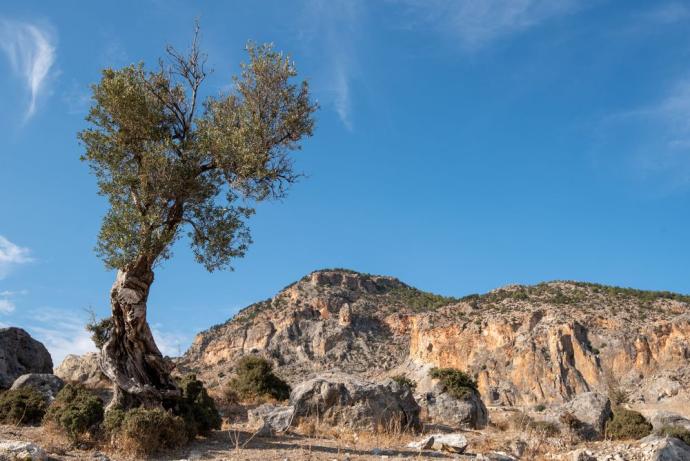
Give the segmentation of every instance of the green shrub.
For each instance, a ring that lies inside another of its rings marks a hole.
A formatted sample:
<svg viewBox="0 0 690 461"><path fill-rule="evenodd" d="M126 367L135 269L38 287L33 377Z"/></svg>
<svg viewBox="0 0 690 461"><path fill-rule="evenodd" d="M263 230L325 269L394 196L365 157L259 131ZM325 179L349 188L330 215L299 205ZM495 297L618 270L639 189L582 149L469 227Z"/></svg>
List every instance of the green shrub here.
<svg viewBox="0 0 690 461"><path fill-rule="evenodd" d="M690 445L690 430L683 427L677 426L663 426L657 433L662 436L672 437L680 440L684 442L685 444Z"/></svg>
<svg viewBox="0 0 690 461"><path fill-rule="evenodd" d="M183 418L190 440L197 435L207 435L211 430L220 429L222 421L214 401L208 394L202 382L196 379L196 375L187 375L178 383L182 392L182 397L177 406L175 413Z"/></svg>
<svg viewBox="0 0 690 461"><path fill-rule="evenodd" d="M650 434L652 430L652 425L645 419L643 415L638 412L621 408L619 408L614 411L613 419L609 420L606 426L606 432L607 436L616 439L640 439Z"/></svg>
<svg viewBox="0 0 690 461"><path fill-rule="evenodd" d="M57 395L45 416L45 421L53 423L60 429L65 432L68 437L74 441L78 440L82 436L86 434L92 434L96 431L103 420L104 416L103 402L85 388L77 385L67 384Z"/></svg>
<svg viewBox="0 0 690 461"><path fill-rule="evenodd" d="M539 412L541 412L545 411L546 407L544 404L538 404L534 406L534 411Z"/></svg>
<svg viewBox="0 0 690 461"><path fill-rule="evenodd" d="M417 383L413 380L404 375L396 375L391 377L392 380L396 382L399 386L409 388L413 393L417 387Z"/></svg>
<svg viewBox="0 0 690 461"><path fill-rule="evenodd" d="M457 399L463 399L472 394L477 392L477 383L467 374L459 370L451 368L432 368L429 373L429 376L434 379L438 379L447 393Z"/></svg>
<svg viewBox="0 0 690 461"><path fill-rule="evenodd" d="M170 412L159 408L155 409L136 408L127 412L115 409L110 411L106 414L104 427L117 449L123 452L140 457L151 455L160 451L178 448L184 445L190 440L187 427L182 417L176 416Z"/></svg>
<svg viewBox="0 0 690 461"><path fill-rule="evenodd" d="M273 373L271 363L265 359L257 356L244 356L238 363L236 368L237 376L230 381L229 386L229 390L236 392L242 399L250 399L260 397L269 397L279 400L285 400L289 398L290 390L290 386L284 381Z"/></svg>
<svg viewBox="0 0 690 461"><path fill-rule="evenodd" d="M17 425L21 424L26 425L31 425L40 424L48 407L42 395L35 390L27 387L14 390L8 390L0 395L0 423Z"/></svg>

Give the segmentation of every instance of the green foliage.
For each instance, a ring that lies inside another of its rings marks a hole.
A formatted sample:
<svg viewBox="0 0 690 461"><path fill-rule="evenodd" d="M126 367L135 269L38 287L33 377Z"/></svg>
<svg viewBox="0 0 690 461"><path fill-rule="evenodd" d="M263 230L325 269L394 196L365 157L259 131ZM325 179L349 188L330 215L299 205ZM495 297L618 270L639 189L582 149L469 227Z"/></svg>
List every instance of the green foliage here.
<svg viewBox="0 0 690 461"><path fill-rule="evenodd" d="M629 395L627 391L619 387L615 387L610 389L609 394L609 398L614 408L615 408L628 402L629 399Z"/></svg>
<svg viewBox="0 0 690 461"><path fill-rule="evenodd" d="M109 411L105 418L104 429L109 434L115 445L120 450L140 457L151 455L163 450L175 449L184 445L190 440L184 418L174 415L170 412L159 408L155 409L136 408L126 412L117 409Z"/></svg>
<svg viewBox="0 0 690 461"><path fill-rule="evenodd" d="M86 329L91 335L91 339L98 349L101 349L105 344L109 338L112 330L113 324L111 317L104 318L98 321L93 314L91 320L86 325Z"/></svg>
<svg viewBox="0 0 690 461"><path fill-rule="evenodd" d="M429 373L429 376L434 379L438 379L448 394L457 399L463 399L472 394L477 392L477 384L469 375L462 371L451 368L432 368Z"/></svg>
<svg viewBox="0 0 690 461"><path fill-rule="evenodd" d="M103 420L104 416L103 402L85 388L81 386L71 384L67 384L57 395L45 416L45 421L52 422L65 433L68 437L74 441L78 440L82 436L88 433L93 434L97 429Z"/></svg>
<svg viewBox="0 0 690 461"><path fill-rule="evenodd" d="M685 444L690 445L690 430L683 427L677 426L664 426L658 430L658 434L662 436L670 437L678 439L684 442Z"/></svg>
<svg viewBox="0 0 690 461"><path fill-rule="evenodd" d="M650 434L652 430L652 424L647 421L641 413L623 408L617 408L614 412L613 418L607 422L606 429L607 436L613 439L640 439Z"/></svg>
<svg viewBox="0 0 690 461"><path fill-rule="evenodd" d="M234 91L199 102L200 89L207 75L204 67L206 58L199 50L196 35L190 54L185 57L170 47L158 70L150 71L141 64L103 71L99 82L93 86L93 104L87 117L90 126L78 134L85 151L81 158L88 163L97 180L100 194L108 199L110 207L103 220L96 249L108 268L125 269L142 264L151 267L171 256L170 248L186 229L196 260L210 271L228 267L234 258L243 256L252 240L245 222L255 211L248 205L267 199L284 197L288 187L298 179L289 153L300 148L300 142L313 134L315 104L311 103L307 82L292 83L297 74L292 60L266 45L247 44L248 62L242 65L241 76L234 78Z"/></svg>
<svg viewBox="0 0 690 461"><path fill-rule="evenodd" d="M284 381L273 373L271 363L265 359L257 356L245 356L240 359L237 365L236 370L237 376L230 381L229 386L229 390L233 391L243 399L250 399L260 397L269 397L279 400L285 400L289 398L290 390L290 386Z"/></svg>
<svg viewBox="0 0 690 461"><path fill-rule="evenodd" d="M4 424L23 425L34 425L40 423L47 409L47 405L42 395L32 388L27 387L18 389L5 391L0 396L0 423Z"/></svg>
<svg viewBox="0 0 690 461"><path fill-rule="evenodd" d="M413 393L417 387L417 383L413 380L404 375L396 375L391 377L392 380L396 382L399 386L409 388Z"/></svg>
<svg viewBox="0 0 690 461"><path fill-rule="evenodd" d="M182 397L177 405L175 413L183 418L190 439L198 435L207 435L211 430L220 429L222 421L214 401L208 394L202 382L196 379L196 375L187 375L180 381L179 385L182 392Z"/></svg>
<svg viewBox="0 0 690 461"><path fill-rule="evenodd" d="M534 411L539 412L541 412L545 411L546 407L544 404L538 404L534 406Z"/></svg>
<svg viewBox="0 0 690 461"><path fill-rule="evenodd" d="M395 288L390 292L390 296L396 299L406 307L416 312L421 312L433 310L446 305L460 301L457 298L447 297L419 290L415 288L407 286L403 286Z"/></svg>

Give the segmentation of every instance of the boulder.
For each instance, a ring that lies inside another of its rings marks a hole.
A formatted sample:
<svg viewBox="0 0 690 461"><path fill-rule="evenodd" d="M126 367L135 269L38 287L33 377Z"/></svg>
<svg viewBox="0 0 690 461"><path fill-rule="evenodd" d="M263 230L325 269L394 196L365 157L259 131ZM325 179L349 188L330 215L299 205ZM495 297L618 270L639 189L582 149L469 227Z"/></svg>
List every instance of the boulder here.
<svg viewBox="0 0 690 461"><path fill-rule="evenodd" d="M674 438L654 436L649 436L642 440L641 448L643 449L644 459L651 461L685 461L690 460L690 446L679 440Z"/></svg>
<svg viewBox="0 0 690 461"><path fill-rule="evenodd" d="M102 373L99 363L99 353L88 353L81 356L75 355L70 355L66 356L62 363L55 369L55 375L59 377L66 382L79 383L92 388L105 388L111 386L110 382L106 376Z"/></svg>
<svg viewBox="0 0 690 461"><path fill-rule="evenodd" d="M9 388L19 376L29 373L53 373L53 365L51 357L44 345L34 339L25 331L18 328L11 327L0 329L0 388L5 389Z"/></svg>
<svg viewBox="0 0 690 461"><path fill-rule="evenodd" d="M572 415L584 425L579 430L580 434L586 438L591 439L603 437L606 423L612 416L611 403L607 396L594 392L586 392L577 395L563 406L564 410Z"/></svg>
<svg viewBox="0 0 690 461"><path fill-rule="evenodd" d="M277 433L285 432L290 426L294 417L295 411L294 406L281 406L270 404L265 404L247 411L249 425L257 428L257 435L264 437L273 436Z"/></svg>
<svg viewBox="0 0 690 461"><path fill-rule="evenodd" d="M665 411L659 411L649 415L648 419L653 426L653 430L657 431L666 426L681 427L690 430L690 420L676 413Z"/></svg>
<svg viewBox="0 0 690 461"><path fill-rule="evenodd" d="M2 440L0 443L0 460L15 461L42 461L46 459L46 453L38 446L30 442L9 440Z"/></svg>
<svg viewBox="0 0 690 461"><path fill-rule="evenodd" d="M431 391L424 394L420 402L421 405L426 408L429 418L435 423L447 425L456 428L465 428L480 429L486 426L488 422L488 412L482 400L477 392L468 393L466 397L462 399L458 399L445 392L442 386L436 384Z"/></svg>
<svg viewBox="0 0 690 461"><path fill-rule="evenodd" d="M34 389L40 393L48 403L52 402L57 394L64 386L64 382L58 377L52 374L25 374L16 379L10 389L17 389L29 387Z"/></svg>
<svg viewBox="0 0 690 461"><path fill-rule="evenodd" d="M426 450L430 449L455 453L464 453L467 446L468 442L465 436L461 434L451 433L445 434L436 434L430 435L419 441L409 443L407 448L412 448L420 450Z"/></svg>
<svg viewBox="0 0 690 461"><path fill-rule="evenodd" d="M389 382L383 384L373 383L354 376L340 373L328 373L303 382L294 387L290 396L290 404L295 408L295 416L303 418L312 417L318 418L320 422L360 429L376 431L394 431L410 429L418 430L422 425L419 418L420 410L409 388Z"/></svg>

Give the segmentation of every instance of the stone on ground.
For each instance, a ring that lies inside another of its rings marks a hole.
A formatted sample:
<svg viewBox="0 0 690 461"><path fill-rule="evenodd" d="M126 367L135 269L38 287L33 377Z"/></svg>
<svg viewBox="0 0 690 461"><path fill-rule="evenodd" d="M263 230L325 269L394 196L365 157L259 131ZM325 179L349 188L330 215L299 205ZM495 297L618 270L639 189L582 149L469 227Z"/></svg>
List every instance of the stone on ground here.
<svg viewBox="0 0 690 461"><path fill-rule="evenodd" d="M265 404L253 409L248 410L248 422L250 426L258 428L257 435L264 437L268 437L288 430L294 418L295 410L293 406L281 406L270 404Z"/></svg>
<svg viewBox="0 0 690 461"><path fill-rule="evenodd" d="M340 425L352 428L376 431L402 431L410 429L418 430L421 426L419 416L420 410L410 390L405 387L373 383L355 376L338 373L328 373L303 382L295 386L291 392L290 403L294 408L296 417L315 418L320 422L332 425Z"/></svg>
<svg viewBox="0 0 690 461"><path fill-rule="evenodd" d="M603 437L606 423L612 416L611 403L607 396L594 392L587 392L577 395L564 405L564 410L569 412L585 425L582 435L591 439Z"/></svg>
<svg viewBox="0 0 690 461"><path fill-rule="evenodd" d="M410 448L421 450L430 450L445 451L455 453L464 453L465 449L467 448L468 442L465 436L461 434L449 433L451 434L436 434L430 435L416 442L412 442L407 445Z"/></svg>
<svg viewBox="0 0 690 461"><path fill-rule="evenodd" d="M58 377L52 374L43 374L34 373L23 375L17 378L11 387L11 389L31 388L39 392L48 403L52 402L57 394L64 386L64 382Z"/></svg>
<svg viewBox="0 0 690 461"><path fill-rule="evenodd" d="M0 442L0 459L10 461L42 461L46 459L46 453L41 448L31 442L5 440Z"/></svg>
<svg viewBox="0 0 690 461"><path fill-rule="evenodd" d="M488 422L488 412L478 393L474 392L468 393L465 398L458 399L445 392L441 386L437 384L433 387L432 391L425 393L422 398L420 404L427 408L427 413L430 419L435 423L447 425L456 428L463 428L480 429L486 426Z"/></svg>

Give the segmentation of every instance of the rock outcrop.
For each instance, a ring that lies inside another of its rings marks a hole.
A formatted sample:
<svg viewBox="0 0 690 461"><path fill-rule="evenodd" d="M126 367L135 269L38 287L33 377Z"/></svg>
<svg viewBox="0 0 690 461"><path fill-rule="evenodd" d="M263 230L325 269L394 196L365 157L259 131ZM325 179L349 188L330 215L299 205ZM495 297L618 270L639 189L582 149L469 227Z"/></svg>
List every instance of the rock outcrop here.
<svg viewBox="0 0 690 461"><path fill-rule="evenodd" d="M451 298L423 292L392 278L338 270L324 270L310 274L270 299L244 309L231 320L198 335L191 348L179 362L179 369L196 371L211 387L224 384L232 375L234 364L243 355L256 352L274 361L276 373L294 385L324 371L341 371L377 381L394 374L404 374L416 380L420 394L431 390L433 383L427 376L430 366L459 368L476 378L481 397L487 405L525 405L565 403L583 392L607 393L613 387L637 392L630 397L642 401L690 397L685 394L690 387L690 297L671 293L644 291L577 282L552 282L529 286L508 286L480 295Z"/></svg>
<svg viewBox="0 0 690 461"><path fill-rule="evenodd" d="M34 339L25 331L19 328L10 327L0 329L0 388L6 389L10 387L17 378L22 375L32 373L53 373L53 365L51 357L49 353L42 343Z"/></svg>
<svg viewBox="0 0 690 461"><path fill-rule="evenodd" d="M0 459L11 461L42 461L47 459L45 451L38 446L30 442L9 440L0 440Z"/></svg>
<svg viewBox="0 0 690 461"><path fill-rule="evenodd" d="M410 390L393 382L387 385L368 382L350 375L331 373L303 382L294 387L290 396L290 404L294 409L296 418L313 418L323 423L379 432L391 432L421 429L420 408L415 401Z"/></svg>
<svg viewBox="0 0 690 461"><path fill-rule="evenodd" d="M67 355L61 364L55 370L55 375L66 382L77 383L93 388L109 388L111 384L107 377L102 372L99 365L99 353L87 353L81 356L75 355Z"/></svg>

